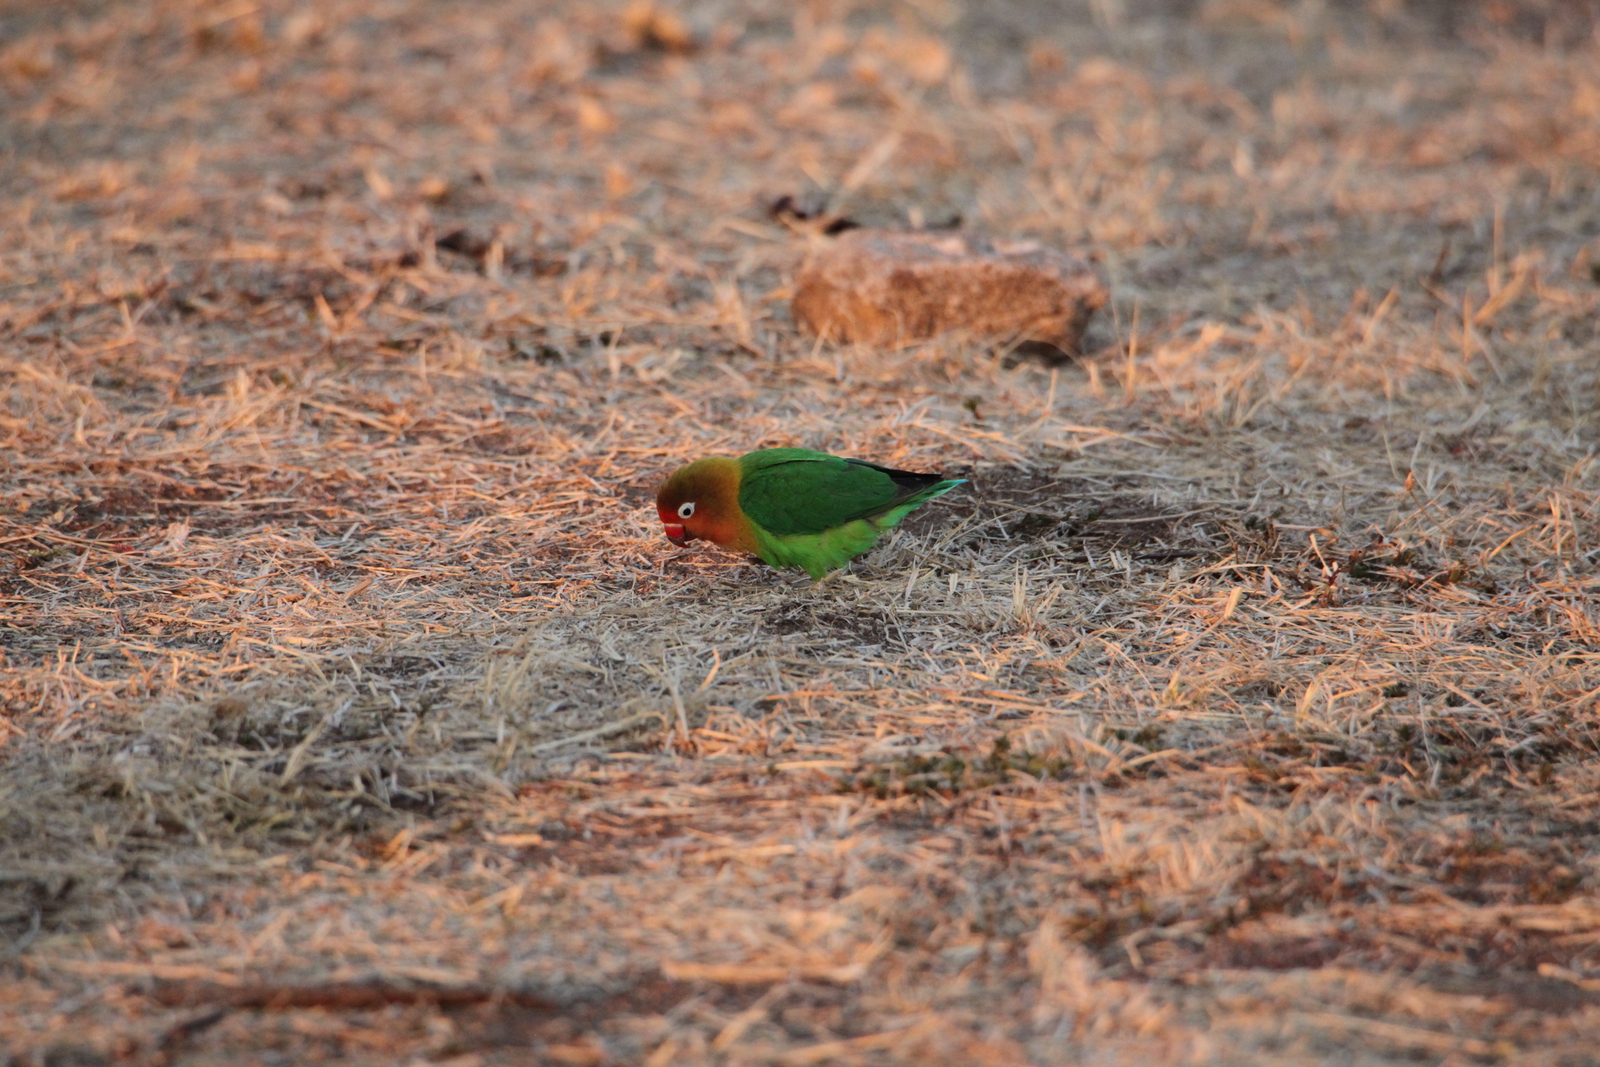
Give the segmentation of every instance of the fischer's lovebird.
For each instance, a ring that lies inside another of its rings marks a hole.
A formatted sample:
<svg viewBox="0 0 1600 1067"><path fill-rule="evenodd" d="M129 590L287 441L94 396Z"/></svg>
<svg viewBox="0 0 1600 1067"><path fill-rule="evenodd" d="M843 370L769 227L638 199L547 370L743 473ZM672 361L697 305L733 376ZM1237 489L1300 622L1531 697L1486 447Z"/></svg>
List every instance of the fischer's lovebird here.
<svg viewBox="0 0 1600 1067"><path fill-rule="evenodd" d="M883 532L893 528L912 510L964 483L966 479L943 479L940 475L907 472L805 449L784 448L753 451L740 457L710 456L677 469L657 493L657 509L668 539L679 546L699 537L723 547L752 554L775 568L799 567L817 580L873 547Z"/></svg>

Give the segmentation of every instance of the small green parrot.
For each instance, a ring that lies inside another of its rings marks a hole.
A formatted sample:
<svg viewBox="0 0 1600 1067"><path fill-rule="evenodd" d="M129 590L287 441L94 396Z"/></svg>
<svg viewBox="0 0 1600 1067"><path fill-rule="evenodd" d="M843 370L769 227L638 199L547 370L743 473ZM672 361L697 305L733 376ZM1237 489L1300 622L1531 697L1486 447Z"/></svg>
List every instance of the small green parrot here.
<svg viewBox="0 0 1600 1067"><path fill-rule="evenodd" d="M783 448L753 451L740 457L711 456L681 467L670 475L657 493L657 509L669 540L680 546L695 538L705 538L725 548L754 554L774 568L799 567L817 580L873 547L882 533L896 526L910 511L964 483L966 479L942 479L939 475L907 472L805 449Z"/></svg>

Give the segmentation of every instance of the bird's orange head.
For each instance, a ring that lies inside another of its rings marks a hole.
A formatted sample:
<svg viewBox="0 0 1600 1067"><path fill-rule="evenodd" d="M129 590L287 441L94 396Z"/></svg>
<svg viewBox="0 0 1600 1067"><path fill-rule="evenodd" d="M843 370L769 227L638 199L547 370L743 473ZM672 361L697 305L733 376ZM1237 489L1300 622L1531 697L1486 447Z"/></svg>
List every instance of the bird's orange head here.
<svg viewBox="0 0 1600 1067"><path fill-rule="evenodd" d="M669 540L680 546L695 538L704 538L723 545L742 543L745 524L738 503L740 472L738 461L730 457L708 457L682 467L671 474L657 492L657 510Z"/></svg>

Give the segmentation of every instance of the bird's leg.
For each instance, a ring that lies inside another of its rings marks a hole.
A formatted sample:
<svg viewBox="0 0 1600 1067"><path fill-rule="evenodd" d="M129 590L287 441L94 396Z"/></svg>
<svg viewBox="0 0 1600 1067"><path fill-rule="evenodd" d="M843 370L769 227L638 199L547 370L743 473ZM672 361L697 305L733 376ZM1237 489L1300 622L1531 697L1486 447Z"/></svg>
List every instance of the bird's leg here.
<svg viewBox="0 0 1600 1067"><path fill-rule="evenodd" d="M822 590L828 583L837 576L844 573L848 569L845 567L840 567L825 574L821 577L814 580L810 588L814 592Z"/></svg>
<svg viewBox="0 0 1600 1067"><path fill-rule="evenodd" d="M857 583L861 581L851 573L849 563L828 573L813 582L811 587L812 591L817 591L837 581L851 583Z"/></svg>

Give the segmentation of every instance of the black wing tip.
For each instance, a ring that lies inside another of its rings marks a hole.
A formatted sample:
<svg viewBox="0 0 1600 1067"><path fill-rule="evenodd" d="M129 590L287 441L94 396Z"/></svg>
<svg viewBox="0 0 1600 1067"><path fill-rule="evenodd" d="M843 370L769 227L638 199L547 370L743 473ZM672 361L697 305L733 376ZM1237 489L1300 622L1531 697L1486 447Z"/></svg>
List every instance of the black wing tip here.
<svg viewBox="0 0 1600 1067"><path fill-rule="evenodd" d="M846 462L870 468L886 475L900 487L913 491L920 491L947 479L941 474L905 471L858 459L847 459Z"/></svg>
<svg viewBox="0 0 1600 1067"><path fill-rule="evenodd" d="M903 472L891 475L891 479L899 486L910 491L920 491L931 487L944 480L941 476L932 474L908 474Z"/></svg>

